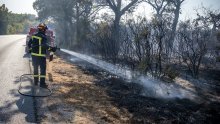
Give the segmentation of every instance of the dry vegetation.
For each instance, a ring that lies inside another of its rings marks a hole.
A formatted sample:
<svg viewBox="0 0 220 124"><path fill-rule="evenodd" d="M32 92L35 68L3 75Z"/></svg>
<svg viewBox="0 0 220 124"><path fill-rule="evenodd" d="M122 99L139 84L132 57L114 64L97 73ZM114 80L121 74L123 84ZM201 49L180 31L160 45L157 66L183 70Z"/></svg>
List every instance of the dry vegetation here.
<svg viewBox="0 0 220 124"><path fill-rule="evenodd" d="M57 57L48 65L48 73L52 73L53 81L50 86L53 90L52 96L42 99L38 99L38 103L41 103L38 114L38 121L45 123L66 123L83 124L112 123L116 124L123 123L214 123L215 121L219 121L220 113L220 103L207 101L206 102L198 103L185 99L166 100L147 97L140 95L143 89L140 85L132 83L127 83L122 80L99 69L85 62L79 61L75 61L74 64L69 63L58 57Z"/></svg>
<svg viewBox="0 0 220 124"><path fill-rule="evenodd" d="M57 57L53 62L51 62L48 69L48 73L51 73L53 77L53 81L52 85L60 87L55 88L52 96L46 99L48 107L52 117L53 122L67 122L88 124L89 123L128 123L130 115L126 109L120 109L116 107L112 104L111 99L106 93L106 89L95 85L95 83L98 79L92 75L86 74L78 67L74 65L68 63L64 61ZM49 118L45 117L40 121L45 122L49 122Z"/></svg>

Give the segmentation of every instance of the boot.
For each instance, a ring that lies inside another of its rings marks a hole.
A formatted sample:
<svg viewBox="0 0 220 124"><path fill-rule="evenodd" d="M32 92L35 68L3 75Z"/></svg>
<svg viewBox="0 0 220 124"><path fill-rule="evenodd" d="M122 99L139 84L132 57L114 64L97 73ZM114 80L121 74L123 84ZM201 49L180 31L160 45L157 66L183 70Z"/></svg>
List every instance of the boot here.
<svg viewBox="0 0 220 124"><path fill-rule="evenodd" d="M48 88L48 86L45 82L45 78L40 78L40 87L44 88Z"/></svg>
<svg viewBox="0 0 220 124"><path fill-rule="evenodd" d="M46 88L47 90L48 86L45 82L44 84L40 84L41 89L42 88Z"/></svg>

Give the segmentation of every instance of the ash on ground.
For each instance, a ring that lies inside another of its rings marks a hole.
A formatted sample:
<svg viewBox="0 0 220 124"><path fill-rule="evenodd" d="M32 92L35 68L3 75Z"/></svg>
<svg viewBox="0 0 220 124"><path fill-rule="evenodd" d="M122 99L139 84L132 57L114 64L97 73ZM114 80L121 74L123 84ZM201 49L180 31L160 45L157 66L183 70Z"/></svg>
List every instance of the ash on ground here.
<svg viewBox="0 0 220 124"><path fill-rule="evenodd" d="M72 62L70 56L61 54L65 58L55 57L54 61L50 62L47 69L48 75L52 76L53 82L51 82L50 88L52 88L53 92L52 96L45 98L41 98L37 99L38 117L38 122L47 123L58 123L95 124L99 123L102 124L109 123L113 124L126 123L138 124L153 123L197 123L202 124L220 122L220 101L210 101L208 98L202 97L203 100L198 102L187 99L162 99L146 96L143 95L144 89L140 84L130 82L129 83L118 77L110 74L88 63L76 58Z"/></svg>

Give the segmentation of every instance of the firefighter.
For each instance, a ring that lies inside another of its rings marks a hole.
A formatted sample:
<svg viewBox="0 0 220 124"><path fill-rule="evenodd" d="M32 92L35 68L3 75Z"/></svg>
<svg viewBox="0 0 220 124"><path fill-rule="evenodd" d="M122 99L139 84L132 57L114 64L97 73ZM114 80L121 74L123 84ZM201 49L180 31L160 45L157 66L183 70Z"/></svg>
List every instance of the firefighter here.
<svg viewBox="0 0 220 124"><path fill-rule="evenodd" d="M28 43L29 51L30 54L31 52L32 59L32 63L34 70L34 76L33 74L34 79L34 83L37 87L40 79L40 87L44 88L48 88L48 86L45 82L46 74L46 53L48 50L52 50L54 53L56 50L56 49L49 46L47 40L45 33L48 28L47 27L44 23L40 23L37 27L38 28L38 32L31 37ZM40 73L39 75L38 69L40 66Z"/></svg>

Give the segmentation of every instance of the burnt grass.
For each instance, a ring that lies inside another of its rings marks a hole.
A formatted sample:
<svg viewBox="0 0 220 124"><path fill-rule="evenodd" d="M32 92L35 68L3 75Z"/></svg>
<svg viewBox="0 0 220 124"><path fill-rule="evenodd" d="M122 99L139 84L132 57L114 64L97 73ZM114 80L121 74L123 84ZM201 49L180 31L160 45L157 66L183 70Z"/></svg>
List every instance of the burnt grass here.
<svg viewBox="0 0 220 124"><path fill-rule="evenodd" d="M136 83L128 82L97 67L87 62L83 61L70 61L70 58L74 58L74 57L62 52L58 52L57 55L61 58L78 66L85 74L89 74L94 76L98 79L95 83L96 86L106 89L107 94L111 99L111 103L116 107L120 109L127 109L132 115L128 123L140 124L151 123L161 123L186 124L184 123L191 124L214 124L220 122L220 103L218 102L207 101L199 102L192 101L188 99L180 99L176 98L170 99L161 99L142 95L143 91L144 90L142 86Z"/></svg>

